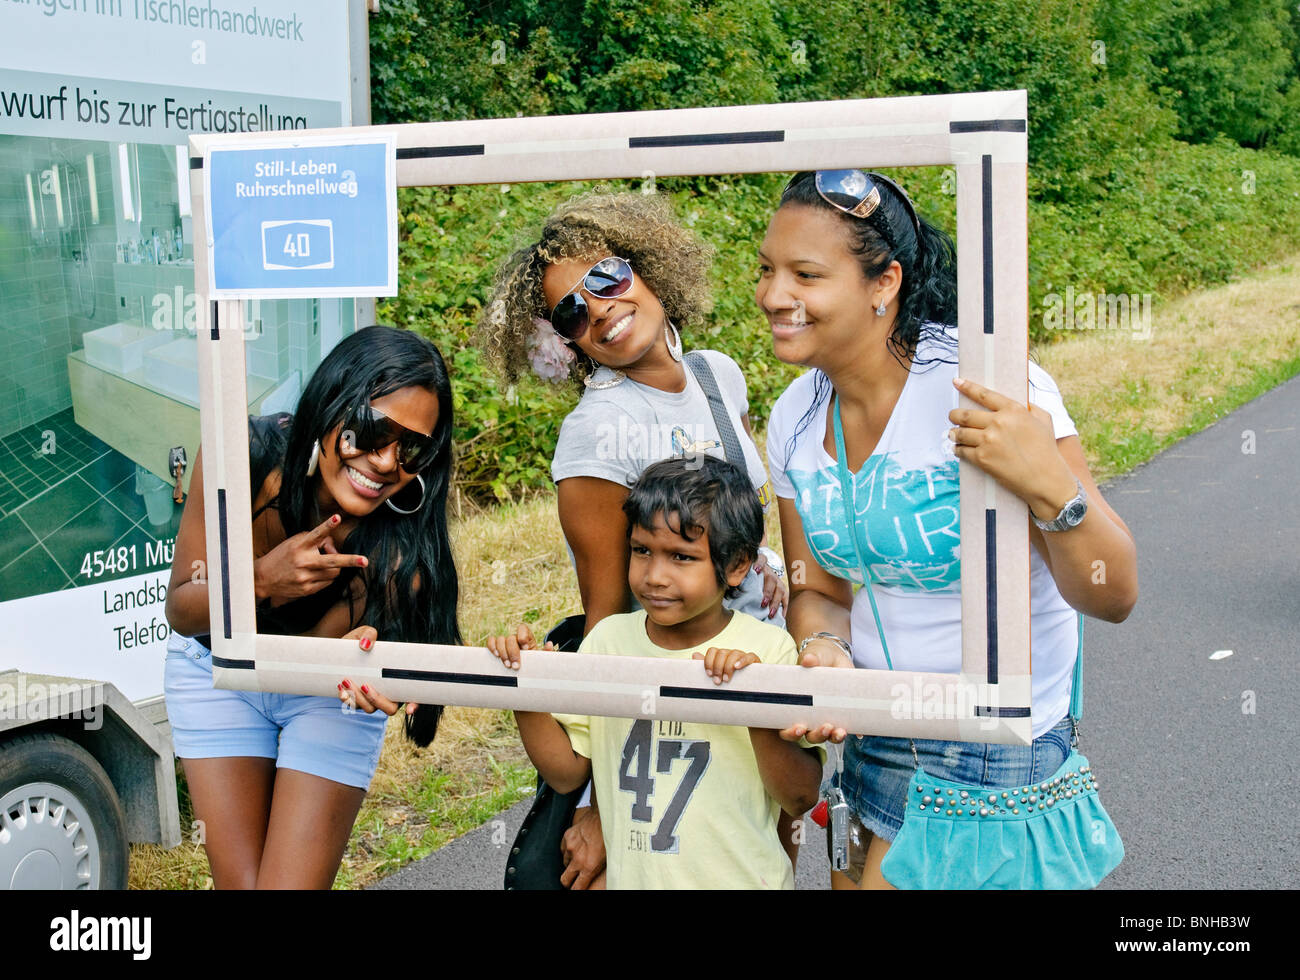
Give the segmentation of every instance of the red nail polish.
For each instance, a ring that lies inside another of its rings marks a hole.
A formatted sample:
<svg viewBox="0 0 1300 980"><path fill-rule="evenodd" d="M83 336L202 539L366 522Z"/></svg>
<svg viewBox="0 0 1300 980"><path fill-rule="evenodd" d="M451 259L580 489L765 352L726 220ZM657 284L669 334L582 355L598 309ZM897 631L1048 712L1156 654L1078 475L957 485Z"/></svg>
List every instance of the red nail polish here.
<svg viewBox="0 0 1300 980"><path fill-rule="evenodd" d="M370 692L368 686L364 685L362 685L361 689L363 693L369 694Z"/></svg>
<svg viewBox="0 0 1300 980"><path fill-rule="evenodd" d="M366 637L362 639L361 644L362 649L366 650L370 649L372 645L372 641L370 637Z"/></svg>
<svg viewBox="0 0 1300 980"><path fill-rule="evenodd" d="M349 681L344 680L341 686L345 689L351 689Z"/></svg>

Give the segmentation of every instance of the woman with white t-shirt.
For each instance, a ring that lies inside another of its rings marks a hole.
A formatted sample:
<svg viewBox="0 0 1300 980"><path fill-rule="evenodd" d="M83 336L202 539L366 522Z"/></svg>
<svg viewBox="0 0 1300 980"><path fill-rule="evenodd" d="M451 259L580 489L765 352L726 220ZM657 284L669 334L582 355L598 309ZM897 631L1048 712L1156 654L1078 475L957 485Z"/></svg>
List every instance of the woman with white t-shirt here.
<svg viewBox="0 0 1300 980"><path fill-rule="evenodd" d="M712 249L677 221L670 206L659 195L588 193L566 202L548 217L538 238L504 260L479 325L481 343L496 367L510 383L528 370L555 382L582 379L583 398L563 421L552 464L561 527L574 561L588 633L604 617L636 608L628 583L629 545L623 502L644 468L669 456L702 452L727 459L746 470L766 512L772 500L768 476L750 429L746 386L740 367L727 355L712 350L683 354L680 332L700 325L709 306L708 273ZM762 556L725 606L782 626L786 591ZM581 809L565 848L571 853L579 836L588 844L562 878L565 886L585 887L604 865L599 828Z"/></svg>
<svg viewBox="0 0 1300 980"><path fill-rule="evenodd" d="M1077 612L1117 623L1127 617L1137 598L1136 551L1132 535L1100 494L1088 470L1076 431L1053 380L1035 364L1029 364L1030 407L957 377L955 256L950 238L920 219L901 187L878 174L844 170L799 173L789 182L762 244L756 300L769 319L777 358L813 369L793 383L773 406L767 449L788 565L805 571L793 584L786 620L806 666L886 667L882 635L894 669L957 673L961 662L958 459L977 465L1026 502L1031 512L1031 623L1034 741L1030 747L915 740L916 758L906 738L853 737L845 746L843 790L868 839L861 888L891 887L880 873L881 861L900 827L909 780L917 763L933 777L990 786L1032 783L1056 771L1070 751L1070 680L1079 644ZM805 733L811 741L843 741L846 732L828 725ZM841 487L851 488L858 543L849 535ZM853 879L833 871L833 887L853 887ZM872 585L853 594L866 564ZM1096 561L1105 562L1105 582L1093 582ZM982 407L959 408L959 393Z"/></svg>

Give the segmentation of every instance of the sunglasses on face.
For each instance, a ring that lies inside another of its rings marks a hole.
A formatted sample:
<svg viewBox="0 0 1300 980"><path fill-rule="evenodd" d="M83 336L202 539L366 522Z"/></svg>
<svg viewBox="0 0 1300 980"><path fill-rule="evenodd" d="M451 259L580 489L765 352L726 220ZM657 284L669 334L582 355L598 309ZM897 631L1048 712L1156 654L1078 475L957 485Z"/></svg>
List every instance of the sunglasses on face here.
<svg viewBox="0 0 1300 980"><path fill-rule="evenodd" d="M899 185L887 177L877 173L868 173L855 169L817 171L815 175L816 189L824 201L841 211L864 220L870 220L879 207L881 200L880 184L887 185L901 200L912 222L917 239L918 249L922 247L921 229L919 219L909 198ZM879 226L892 246L897 247L896 234L890 227L885 214L882 210L876 217L880 222Z"/></svg>
<svg viewBox="0 0 1300 980"><path fill-rule="evenodd" d="M350 451L375 452L397 443L398 462L402 469L409 473L417 473L427 468L434 459L434 441L431 435L422 434L403 426L371 406L367 404L352 413L345 426L341 437L344 448Z"/></svg>
<svg viewBox="0 0 1300 980"><path fill-rule="evenodd" d="M561 299L551 311L550 322L556 333L568 340L575 341L585 333L589 325L588 305L582 294L583 290L595 298L608 299L617 297L629 292L634 282L633 270L627 260L617 257L607 257L595 263L582 278Z"/></svg>

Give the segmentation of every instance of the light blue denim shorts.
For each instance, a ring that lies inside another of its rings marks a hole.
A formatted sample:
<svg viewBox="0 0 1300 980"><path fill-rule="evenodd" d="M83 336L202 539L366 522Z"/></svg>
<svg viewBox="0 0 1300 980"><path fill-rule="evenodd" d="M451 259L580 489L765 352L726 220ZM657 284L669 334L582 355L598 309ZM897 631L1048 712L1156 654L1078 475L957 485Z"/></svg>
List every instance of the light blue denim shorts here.
<svg viewBox="0 0 1300 980"><path fill-rule="evenodd" d="M196 640L173 632L168 639L165 672L165 699L177 758L259 757L275 759L277 767L295 770L367 790L379 760L388 716L381 712L347 711L337 698L213 689L211 652Z"/></svg>
<svg viewBox="0 0 1300 980"><path fill-rule="evenodd" d="M1071 724L1068 716L1027 746L917 739L914 746L921 766L930 777L992 788L1019 786L1043 781L1061 767L1070 751ZM842 787L846 800L864 826L875 835L891 843L901 829L910 781L917 765L907 738L850 735L845 744Z"/></svg>

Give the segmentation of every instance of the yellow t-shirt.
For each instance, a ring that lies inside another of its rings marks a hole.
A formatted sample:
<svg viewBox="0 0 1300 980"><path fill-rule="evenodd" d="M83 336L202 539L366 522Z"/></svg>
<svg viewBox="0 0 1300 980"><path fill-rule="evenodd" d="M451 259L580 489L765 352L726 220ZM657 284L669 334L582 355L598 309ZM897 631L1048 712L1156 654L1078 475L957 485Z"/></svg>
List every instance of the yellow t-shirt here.
<svg viewBox="0 0 1300 980"><path fill-rule="evenodd" d="M608 888L617 889L742 888L793 888L793 871L776 833L780 805L766 793L746 727L655 720L555 714L568 733L574 751L590 759L606 847ZM737 612L721 633L695 648L668 651L653 644L647 635L645 611L611 616L598 623L581 645L580 652L616 656L687 659L712 647L747 650L758 655L765 664L796 664L798 655L792 638L784 630Z"/></svg>

